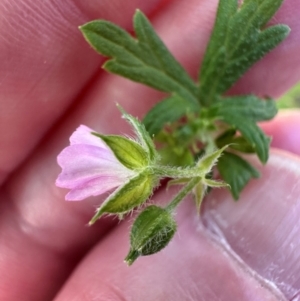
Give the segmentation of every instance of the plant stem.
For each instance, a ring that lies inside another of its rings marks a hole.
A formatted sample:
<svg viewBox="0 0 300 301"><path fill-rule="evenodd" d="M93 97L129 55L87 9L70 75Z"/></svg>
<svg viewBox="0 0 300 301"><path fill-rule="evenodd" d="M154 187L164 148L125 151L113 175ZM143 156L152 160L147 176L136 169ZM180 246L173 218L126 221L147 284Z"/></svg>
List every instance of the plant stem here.
<svg viewBox="0 0 300 301"><path fill-rule="evenodd" d="M201 177L196 177L192 179L179 191L179 192L171 202L167 205L166 209L169 211L173 211L178 204L188 195L197 184L201 181Z"/></svg>
<svg viewBox="0 0 300 301"><path fill-rule="evenodd" d="M205 173L198 168L200 167L193 167L182 169L183 168L164 166L151 166L150 168L154 174L159 176L162 178L166 178L166 177L178 179L179 178L188 178L201 177L205 176Z"/></svg>

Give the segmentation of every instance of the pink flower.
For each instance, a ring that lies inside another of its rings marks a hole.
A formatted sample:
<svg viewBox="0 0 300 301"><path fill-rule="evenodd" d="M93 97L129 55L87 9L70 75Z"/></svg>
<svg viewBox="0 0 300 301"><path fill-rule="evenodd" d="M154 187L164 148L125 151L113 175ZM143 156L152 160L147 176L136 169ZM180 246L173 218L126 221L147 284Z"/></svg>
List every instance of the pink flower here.
<svg viewBox="0 0 300 301"><path fill-rule="evenodd" d="M117 159L111 149L98 137L92 134L93 130L83 125L82 125L70 136L70 146L67 147L58 155L57 160L62 169L56 181L56 186L70 189L70 192L66 195L65 199L75 201L84 199L90 196L96 196L112 190L117 187L126 183L128 180L136 175L134 171L127 168Z"/></svg>

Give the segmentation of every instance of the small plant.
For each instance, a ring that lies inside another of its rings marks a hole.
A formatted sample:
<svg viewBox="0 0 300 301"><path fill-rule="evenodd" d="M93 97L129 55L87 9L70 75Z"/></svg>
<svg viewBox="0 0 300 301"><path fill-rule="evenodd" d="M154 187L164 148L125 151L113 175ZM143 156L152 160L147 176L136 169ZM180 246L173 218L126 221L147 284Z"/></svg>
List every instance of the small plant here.
<svg viewBox="0 0 300 301"><path fill-rule="evenodd" d="M136 135L133 139L115 135L102 135L84 126L80 126L71 136L70 145L59 154L58 162L63 169L56 182L57 186L70 189L65 200L79 200L108 192L112 192L100 206L89 223L92 224L104 214L114 214L121 218L136 208L143 208L133 224L130 237L131 248L125 260L129 266L140 256L154 254L166 246L174 235L177 227L174 218L174 212L178 204L190 193L194 196L196 208L198 212L203 198L208 189L216 187L230 187L233 198L237 201L241 191L251 178L259 178L259 172L239 154L255 153L264 165L268 159L270 138L265 135L256 123L260 121L272 119L276 115L277 111L274 101L269 98L262 99L254 95L226 96L228 89L254 64L286 38L290 30L286 25L266 26L268 22L282 4L283 0L245 0L241 3L237 0L220 0L215 25L202 64L198 80L194 81L172 55L157 35L145 15L138 10L134 16L135 37L114 24L104 20L93 21L79 27L87 41L99 54L109 57L103 68L109 72L117 74L167 93L167 97L158 103L149 111L141 122L120 108L123 116L131 125ZM165 208L152 205L147 206L147 200L151 197L153 190L164 177L169 179L168 185L182 185L181 189ZM215 179L212 171L215 165L224 181Z"/></svg>

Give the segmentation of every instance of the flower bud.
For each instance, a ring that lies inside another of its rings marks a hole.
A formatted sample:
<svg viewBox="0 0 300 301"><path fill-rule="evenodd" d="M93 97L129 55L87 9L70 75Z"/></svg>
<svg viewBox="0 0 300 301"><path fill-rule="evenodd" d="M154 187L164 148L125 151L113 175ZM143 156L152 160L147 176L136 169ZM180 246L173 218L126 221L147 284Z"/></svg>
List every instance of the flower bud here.
<svg viewBox="0 0 300 301"><path fill-rule="evenodd" d="M165 247L166 247L174 235L176 231L177 227L176 223L173 217L169 211L163 208L162 208L153 205L148 207L138 216L133 225L131 230L130 239L131 247L129 252L126 258L125 257L125 262L130 265L140 256L144 256L153 254L158 252Z"/></svg>

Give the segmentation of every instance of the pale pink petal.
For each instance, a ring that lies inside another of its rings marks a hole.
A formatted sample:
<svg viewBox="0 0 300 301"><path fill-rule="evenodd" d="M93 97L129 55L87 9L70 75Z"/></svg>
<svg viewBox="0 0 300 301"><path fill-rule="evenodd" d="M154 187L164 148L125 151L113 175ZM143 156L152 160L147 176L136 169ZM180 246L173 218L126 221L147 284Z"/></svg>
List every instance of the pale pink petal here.
<svg viewBox="0 0 300 301"><path fill-rule="evenodd" d="M126 182L130 177L134 176L134 172L128 169L120 163L109 149L105 149L91 145L85 145L75 144L64 149L58 156L58 164L62 167L62 171L56 181L56 186L72 189L67 198L71 200L73 193L75 197L74 200L78 200L93 195L99 195ZM87 192L83 192L85 188ZM75 191L79 191L77 195ZM84 194L85 196L81 198Z"/></svg>
<svg viewBox="0 0 300 301"><path fill-rule="evenodd" d="M56 181L57 186L70 189L70 192L66 195L66 200L81 200L90 196L94 196L102 194L115 188L127 182L131 178L135 176L135 172L127 168L121 164L107 144L98 137L92 134L93 130L86 126L80 125L70 138L70 146L67 147L58 155L57 160L62 169Z"/></svg>
<svg viewBox="0 0 300 301"><path fill-rule="evenodd" d="M80 144L84 144L97 146L102 148L109 149L109 147L98 137L92 134L92 132L97 132L92 129L84 125L80 125L76 130L71 136L70 139L70 143L71 145Z"/></svg>
<svg viewBox="0 0 300 301"><path fill-rule="evenodd" d="M113 177L96 177L98 178L91 179L77 186L73 189L66 195L65 199L69 201L79 201L91 196L96 196L112 190L113 189L125 183L124 179Z"/></svg>
<svg viewBox="0 0 300 301"><path fill-rule="evenodd" d="M73 145L64 149L58 156L58 163L62 168L62 173L58 176L57 183L58 186L71 189L90 179L94 179L96 177L114 177L124 179L126 179L131 176L133 172L121 164L109 151L90 145Z"/></svg>

